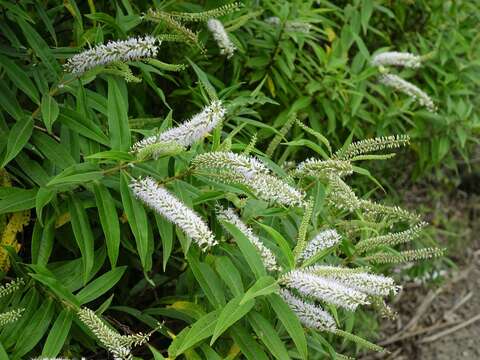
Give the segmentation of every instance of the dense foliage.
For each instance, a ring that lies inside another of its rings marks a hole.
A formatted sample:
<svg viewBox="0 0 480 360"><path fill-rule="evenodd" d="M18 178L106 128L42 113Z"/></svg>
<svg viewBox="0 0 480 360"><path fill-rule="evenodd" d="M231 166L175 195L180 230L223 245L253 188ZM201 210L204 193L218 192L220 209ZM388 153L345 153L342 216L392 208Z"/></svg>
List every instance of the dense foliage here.
<svg viewBox="0 0 480 360"><path fill-rule="evenodd" d="M377 315L393 316L385 301L398 290L397 280L387 276L392 264L436 257L442 252L428 239L420 237L425 224L419 215L383 200L374 200L351 185L351 175L372 191L382 186L370 173L368 160L394 162L392 150L408 147L416 153L401 153L400 164L418 160L416 175L430 174L430 169L454 168L459 155L466 163L479 124L475 86L478 82L478 10L471 2L446 4L441 1L383 4L372 0L341 3L321 1L247 1L243 3L140 1L21 1L14 4L2 0L0 51L0 266L5 284L0 290L0 358L119 358L294 359L347 358L364 349L383 350L360 336Z"/></svg>

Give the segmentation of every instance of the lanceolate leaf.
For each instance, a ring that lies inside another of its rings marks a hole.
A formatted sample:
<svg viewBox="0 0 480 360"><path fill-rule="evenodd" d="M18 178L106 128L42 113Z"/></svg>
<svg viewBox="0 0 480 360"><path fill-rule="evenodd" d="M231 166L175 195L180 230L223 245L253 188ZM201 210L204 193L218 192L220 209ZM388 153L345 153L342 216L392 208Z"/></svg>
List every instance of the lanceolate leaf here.
<svg viewBox="0 0 480 360"><path fill-rule="evenodd" d="M255 303L253 299L248 300L242 304L240 303L243 296L239 295L228 302L220 314L216 325L214 331L210 344L211 346L218 337L232 325L239 320L244 316L251 310Z"/></svg>
<svg viewBox="0 0 480 360"><path fill-rule="evenodd" d="M114 201L108 189L100 182L94 182L93 186L96 202L103 231L105 235L107 250L111 266L115 268L119 252L120 242L120 229L118 217Z"/></svg>
<svg viewBox="0 0 480 360"><path fill-rule="evenodd" d="M69 210L71 217L71 222L76 242L80 250L82 256L83 272L82 276L85 284L93 267L94 255L94 238L87 214L80 200L74 195L72 195L69 200Z"/></svg>
<svg viewBox="0 0 480 360"><path fill-rule="evenodd" d="M45 125L48 131L51 132L53 123L55 122L58 117L59 113L59 107L56 101L53 96L47 94L42 97L41 108L42 118Z"/></svg>
<svg viewBox="0 0 480 360"><path fill-rule="evenodd" d="M70 331L71 325L72 325L73 315L72 311L69 309L63 309L60 313L57 318L53 324L51 329L46 339L45 344L42 351L42 356L49 358L53 358L57 356L60 352Z"/></svg>
<svg viewBox="0 0 480 360"><path fill-rule="evenodd" d="M126 96L126 91L122 91L122 83L119 77L108 77L108 119L111 141L111 148L115 150L128 150L130 146L130 133L128 119L128 100Z"/></svg>
<svg viewBox="0 0 480 360"><path fill-rule="evenodd" d="M26 117L21 120L15 123L8 135L8 139L6 151L4 158L0 167L4 167L8 163L20 152L25 145L29 139L32 133L33 129L33 119Z"/></svg>
<svg viewBox="0 0 480 360"><path fill-rule="evenodd" d="M129 188L129 181L126 173L122 172L120 178L120 188L122 201L129 224L135 238L138 253L143 267L145 271L149 271L152 265L151 258L151 251L154 250L149 248L149 236L147 216L145 209L138 200L136 200Z"/></svg>

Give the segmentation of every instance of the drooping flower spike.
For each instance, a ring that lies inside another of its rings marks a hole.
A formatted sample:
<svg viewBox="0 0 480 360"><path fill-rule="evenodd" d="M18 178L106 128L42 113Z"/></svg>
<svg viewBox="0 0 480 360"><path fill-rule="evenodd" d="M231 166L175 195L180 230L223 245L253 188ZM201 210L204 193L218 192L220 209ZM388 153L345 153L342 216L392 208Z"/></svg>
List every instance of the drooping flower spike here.
<svg viewBox="0 0 480 360"><path fill-rule="evenodd" d="M231 41L222 23L218 20L213 18L208 20L207 25L214 38L217 43L220 50L220 54L225 55L228 59L232 57L236 49L235 45Z"/></svg>
<svg viewBox="0 0 480 360"><path fill-rule="evenodd" d="M421 57L407 52L399 52L393 51L391 52L385 52L375 55L371 61L372 65L377 66L398 66L412 68L420 68L422 61Z"/></svg>
<svg viewBox="0 0 480 360"><path fill-rule="evenodd" d="M416 101L421 105L426 107L429 111L434 112L436 111L436 107L432 99L423 91L415 85L407 81L396 75L392 74L385 74L380 76L379 82L385 85L403 93L409 96Z"/></svg>
<svg viewBox="0 0 480 360"><path fill-rule="evenodd" d="M148 35L144 37L132 37L126 40L115 41L111 41L106 44L101 44L75 55L67 60L64 66L67 71L75 75L80 75L93 68L100 65L105 65L116 62L126 62L136 60L152 58L156 56L158 51L159 41L153 37Z"/></svg>
<svg viewBox="0 0 480 360"><path fill-rule="evenodd" d="M130 186L134 194L138 198L144 203L171 222L180 227L189 237L193 239L203 251L217 244L213 234L201 217L185 205L166 189L159 186L151 177L146 178L133 180Z"/></svg>

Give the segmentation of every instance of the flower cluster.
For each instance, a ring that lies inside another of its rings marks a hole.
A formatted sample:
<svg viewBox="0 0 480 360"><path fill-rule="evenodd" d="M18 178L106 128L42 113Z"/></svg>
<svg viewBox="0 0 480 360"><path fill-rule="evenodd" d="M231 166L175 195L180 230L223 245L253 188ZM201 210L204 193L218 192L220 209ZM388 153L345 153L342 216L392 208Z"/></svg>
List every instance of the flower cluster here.
<svg viewBox="0 0 480 360"><path fill-rule="evenodd" d="M256 196L266 201L275 202L289 206L300 206L304 204L304 193L298 190L271 174L269 169L258 160L253 157L227 152L217 152L215 153L207 153L198 155L191 163L198 169L204 169L216 171L218 173L210 173L209 175L225 183L235 183L243 185L250 189Z"/></svg>
<svg viewBox="0 0 480 360"><path fill-rule="evenodd" d="M210 247L216 245L216 241L213 234L210 230L205 222L194 211L189 208L168 191L164 188L159 186L152 178L148 178L133 180L130 186L136 197L171 222L178 226L190 237L196 242L201 249L205 250Z"/></svg>
<svg viewBox="0 0 480 360"><path fill-rule="evenodd" d="M412 68L420 68L422 60L420 56L405 52L399 52L393 51L391 52L384 52L376 55L372 58L371 63L374 66L387 66L391 65Z"/></svg>
<svg viewBox="0 0 480 360"><path fill-rule="evenodd" d="M232 57L236 49L235 45L231 41L222 23L218 20L212 18L212 19L208 20L207 25L214 38L217 43L220 50L220 54L224 55L228 58Z"/></svg>
<svg viewBox="0 0 480 360"><path fill-rule="evenodd" d="M286 33L294 32L308 34L312 28L311 24L307 23L308 22L294 21L286 21L284 25ZM265 22L268 24L276 27L281 26L281 22L282 23L280 18L275 16L265 18Z"/></svg>
<svg viewBox="0 0 480 360"><path fill-rule="evenodd" d="M157 39L151 36L133 37L126 40L115 41L111 41L106 44L101 44L76 55L68 59L64 66L66 70L76 75L80 75L89 70L97 66L110 64L116 62L125 62L135 60L146 59L151 58L156 56L158 51Z"/></svg>
<svg viewBox="0 0 480 360"><path fill-rule="evenodd" d="M191 119L176 127L174 127L159 134L145 138L133 145L131 151L141 157L147 154L151 154L155 157L165 153L165 151L173 146L179 147L187 147L207 136L223 119L227 112L220 101L216 100L207 106L199 113L195 115Z"/></svg>
<svg viewBox="0 0 480 360"><path fill-rule="evenodd" d="M20 287L24 285L24 280L21 278L17 278L4 285L0 285L0 298L7 296L11 294L20 289ZM22 316L22 313L26 310L23 308L14 309L1 313L0 314L0 327L17 320Z"/></svg>
<svg viewBox="0 0 480 360"><path fill-rule="evenodd" d="M249 240L259 253L264 265L267 270L274 271L281 270L277 263L275 256L270 249L267 248L258 237L258 236L253 233L252 229L247 226L237 215L231 207L226 209L220 208L218 212L218 219L230 223L237 227Z"/></svg>
<svg viewBox="0 0 480 360"><path fill-rule="evenodd" d="M78 311L78 317L92 332L106 349L114 356L115 360L129 360L133 359L133 355L131 353L131 347L141 345L147 342L151 334L147 334L137 333L139 334L125 336L120 334L105 324L100 317L95 314L91 309L85 308L80 308Z"/></svg>

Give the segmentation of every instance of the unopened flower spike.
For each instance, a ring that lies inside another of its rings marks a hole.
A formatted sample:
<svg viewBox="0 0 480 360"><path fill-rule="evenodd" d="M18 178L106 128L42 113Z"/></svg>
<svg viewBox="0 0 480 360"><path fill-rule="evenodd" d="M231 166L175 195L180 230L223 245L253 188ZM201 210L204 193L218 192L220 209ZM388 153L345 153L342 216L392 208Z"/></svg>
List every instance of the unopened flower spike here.
<svg viewBox="0 0 480 360"><path fill-rule="evenodd" d="M105 65L117 62L125 62L151 58L156 56L161 42L155 38L148 35L144 37L132 37L126 40L111 41L106 44L101 44L80 53L68 59L64 66L67 71L75 75L80 75L93 68L100 65Z"/></svg>
<svg viewBox="0 0 480 360"><path fill-rule="evenodd" d="M207 24L208 28L212 34L220 50L220 54L225 55L228 59L232 57L236 49L235 45L231 41L222 23L218 20L213 18L208 20Z"/></svg>
<svg viewBox="0 0 480 360"><path fill-rule="evenodd" d="M217 244L215 237L202 218L179 200L167 190L158 185L151 177L133 180L130 186L135 196L165 218L179 227L191 238L195 241L203 251Z"/></svg>
<svg viewBox="0 0 480 360"><path fill-rule="evenodd" d="M276 271L281 270L277 263L275 256L271 250L265 246L258 236L253 233L252 229L247 226L238 216L233 209L229 208L225 209L220 207L218 210L218 218L234 225L247 237L252 244L257 250L259 254L266 269L270 271Z"/></svg>
<svg viewBox="0 0 480 360"><path fill-rule="evenodd" d="M422 60L421 56L416 55L406 52L399 52L393 51L391 52L385 52L378 54L373 57L371 62L373 66L398 66L412 68L418 68L421 66Z"/></svg>

